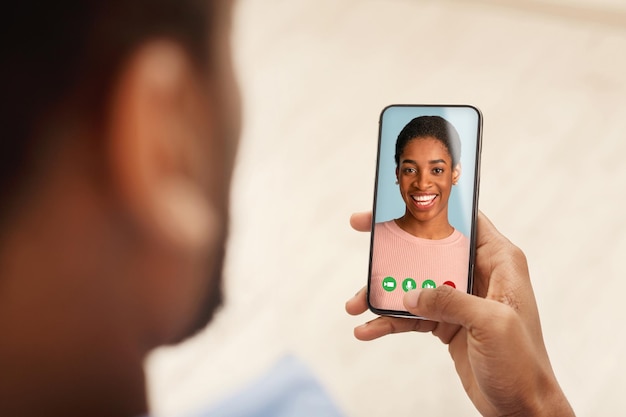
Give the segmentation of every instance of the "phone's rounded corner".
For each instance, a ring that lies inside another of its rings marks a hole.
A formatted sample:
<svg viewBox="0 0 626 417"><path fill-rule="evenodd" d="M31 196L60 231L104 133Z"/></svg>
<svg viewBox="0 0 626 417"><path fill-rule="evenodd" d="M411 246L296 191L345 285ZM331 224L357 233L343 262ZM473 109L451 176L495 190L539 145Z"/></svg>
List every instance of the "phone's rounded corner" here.
<svg viewBox="0 0 626 417"><path fill-rule="evenodd" d="M380 315L379 310L375 307L372 304L370 300L370 283L368 279L368 283L366 295L366 303L368 308L371 312L375 314Z"/></svg>
<svg viewBox="0 0 626 417"><path fill-rule="evenodd" d="M391 109L400 105L397 104L388 104L380 111L379 122L382 122L382 120L386 112Z"/></svg>
<svg viewBox="0 0 626 417"><path fill-rule="evenodd" d="M476 112L480 119L481 118L482 120L483 114L479 107L475 105L470 104L466 104L467 107L470 108Z"/></svg>
<svg viewBox="0 0 626 417"><path fill-rule="evenodd" d="M426 319L415 315L407 311L389 310L384 309L380 309L372 305L368 296L366 300L367 301L368 309L373 313L379 316L394 317L404 318L419 319Z"/></svg>
<svg viewBox="0 0 626 417"><path fill-rule="evenodd" d="M378 310L378 309L374 307L368 302L368 307L369 311L376 315L380 316L384 315L381 310Z"/></svg>
<svg viewBox="0 0 626 417"><path fill-rule="evenodd" d="M475 112L478 117L479 120L482 120L483 116L483 114L479 107L475 105L466 103L464 104L460 104L456 105L456 107L465 108L469 109Z"/></svg>
<svg viewBox="0 0 626 417"><path fill-rule="evenodd" d="M370 298L370 294L371 294L369 286L369 281L368 284L368 288L366 296L366 302L369 310L373 313L380 316L385 315L385 310L380 309L374 306L371 302Z"/></svg>

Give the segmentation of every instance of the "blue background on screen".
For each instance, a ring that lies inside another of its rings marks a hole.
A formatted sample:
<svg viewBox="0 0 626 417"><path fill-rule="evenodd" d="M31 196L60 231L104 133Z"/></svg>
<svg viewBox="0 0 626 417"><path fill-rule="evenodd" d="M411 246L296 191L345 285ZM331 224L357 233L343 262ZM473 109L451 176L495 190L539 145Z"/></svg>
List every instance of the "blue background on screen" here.
<svg viewBox="0 0 626 417"><path fill-rule="evenodd" d="M466 236L470 237L471 227L473 192L473 186L476 173L476 156L479 122L479 115L475 108L469 107L407 106L392 106L384 109L381 120L379 168L377 182L377 195L375 221L377 223L401 217L405 212L405 204L400 195L399 189L395 182L395 144L399 133L406 124L416 117L428 115L440 116L450 122L458 131L461 142L461 176L457 185L453 186L449 202L449 209L448 213L450 224Z"/></svg>

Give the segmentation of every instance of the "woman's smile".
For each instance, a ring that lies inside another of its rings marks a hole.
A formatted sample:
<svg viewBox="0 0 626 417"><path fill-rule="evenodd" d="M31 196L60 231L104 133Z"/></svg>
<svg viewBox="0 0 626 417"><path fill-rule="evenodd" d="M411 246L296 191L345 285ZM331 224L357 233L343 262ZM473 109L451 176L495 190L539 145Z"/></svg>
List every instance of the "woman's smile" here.
<svg viewBox="0 0 626 417"><path fill-rule="evenodd" d="M409 194L413 200L416 207L421 210L428 210L434 206L437 198L440 195L429 193L430 194L418 193L414 194Z"/></svg>

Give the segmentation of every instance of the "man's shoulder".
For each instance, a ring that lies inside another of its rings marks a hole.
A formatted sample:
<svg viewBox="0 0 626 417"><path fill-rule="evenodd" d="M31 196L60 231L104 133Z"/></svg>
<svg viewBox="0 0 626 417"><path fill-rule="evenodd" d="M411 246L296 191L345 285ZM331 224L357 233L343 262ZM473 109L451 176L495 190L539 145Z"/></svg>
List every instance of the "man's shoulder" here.
<svg viewBox="0 0 626 417"><path fill-rule="evenodd" d="M281 358L266 372L232 395L206 410L192 414L186 417L291 417L295 416L304 417L344 417L330 396L306 365L299 359L292 355L288 355Z"/></svg>

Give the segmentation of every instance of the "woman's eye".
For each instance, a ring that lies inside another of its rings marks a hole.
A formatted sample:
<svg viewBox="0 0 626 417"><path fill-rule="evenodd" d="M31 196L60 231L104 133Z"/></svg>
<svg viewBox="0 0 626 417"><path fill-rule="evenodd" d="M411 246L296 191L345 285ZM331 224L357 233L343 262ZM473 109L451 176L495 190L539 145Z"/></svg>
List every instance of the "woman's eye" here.
<svg viewBox="0 0 626 417"><path fill-rule="evenodd" d="M433 171L433 173L439 175L443 173L444 171L444 169L442 168L434 168Z"/></svg>
<svg viewBox="0 0 626 417"><path fill-rule="evenodd" d="M404 171L404 173L409 174L415 173L417 171L413 168L405 168Z"/></svg>

